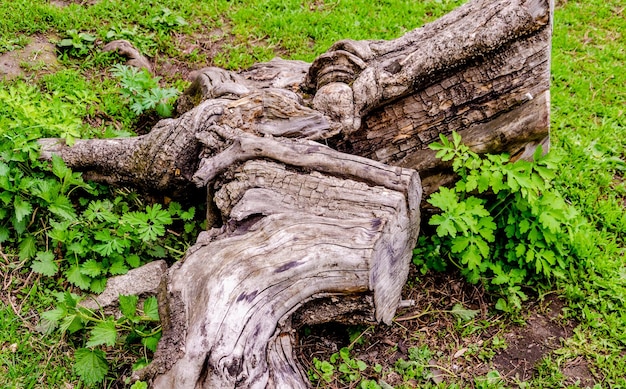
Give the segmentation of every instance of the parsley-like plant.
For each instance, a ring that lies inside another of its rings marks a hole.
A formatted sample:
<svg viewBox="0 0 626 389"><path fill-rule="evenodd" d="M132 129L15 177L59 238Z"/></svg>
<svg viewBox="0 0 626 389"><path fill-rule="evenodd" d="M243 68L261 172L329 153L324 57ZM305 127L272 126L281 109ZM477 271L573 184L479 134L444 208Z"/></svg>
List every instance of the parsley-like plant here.
<svg viewBox="0 0 626 389"><path fill-rule="evenodd" d="M433 143L430 148L437 151L437 158L452 162L452 167L459 179L453 188L442 187L428 199L428 203L440 210L428 222L436 229L432 235L421 237L414 252L413 262L424 271L428 269L444 270L449 264L456 266L470 283L483 282L487 289L497 292L501 296L495 307L505 311L519 309L526 296L522 286L536 287L557 277L564 277L570 266L583 265L587 244L584 231L591 227L575 208L569 204L551 184L558 165L558 157L552 153L543 154L541 147L537 148L532 161L519 160L512 162L507 155L478 155L463 144L460 134L453 133L451 141L441 134L439 143Z"/></svg>

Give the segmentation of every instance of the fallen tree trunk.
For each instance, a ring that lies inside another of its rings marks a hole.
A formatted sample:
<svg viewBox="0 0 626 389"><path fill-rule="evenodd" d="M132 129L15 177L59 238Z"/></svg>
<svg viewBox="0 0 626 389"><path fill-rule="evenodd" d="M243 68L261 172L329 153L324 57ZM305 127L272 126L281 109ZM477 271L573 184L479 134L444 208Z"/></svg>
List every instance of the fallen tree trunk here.
<svg viewBox="0 0 626 389"><path fill-rule="evenodd" d="M63 156L70 167L86 172L88 178L118 184L130 184L145 190L184 195L191 186L203 149L195 136L218 121L257 135L299 138L321 141L340 151L420 171L426 195L452 180L453 176L446 163L436 159L428 147L440 134L449 135L456 130L476 152L508 153L514 158L530 158L538 144L549 149L549 103L551 12L551 0L474 0L436 21L392 41L340 41L310 65L300 61L274 60L237 73L210 67L197 72L192 85L178 103L179 118L162 120L149 134L129 140L85 140L70 148L52 140L44 141L44 156L53 152Z"/></svg>
<svg viewBox="0 0 626 389"><path fill-rule="evenodd" d="M196 73L193 84L178 102L178 118L160 121L148 135L128 139L79 140L71 148L52 139L41 140L44 159L58 153L71 168L83 171L88 178L115 184L133 185L143 190L183 196L193 187L206 188L209 201L208 227L181 262L174 265L164 274L159 294L163 334L153 363L134 377L150 380L156 388L306 388L309 383L293 357L294 314L299 325L338 321L353 323L390 323L398 305L418 231L421 197L453 179L446 163L436 160L427 145L457 130L477 152L508 152L516 158L528 158L539 143L548 146L550 29L552 10L549 0L473 0L439 20L393 41L340 41L311 65L298 61L274 60L237 73L209 67Z"/></svg>

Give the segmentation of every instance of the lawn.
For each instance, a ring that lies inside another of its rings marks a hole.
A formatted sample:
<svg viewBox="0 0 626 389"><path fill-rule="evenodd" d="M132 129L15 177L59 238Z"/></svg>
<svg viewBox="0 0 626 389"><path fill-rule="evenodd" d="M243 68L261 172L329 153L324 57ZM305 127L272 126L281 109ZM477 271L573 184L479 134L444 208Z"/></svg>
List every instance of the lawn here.
<svg viewBox="0 0 626 389"><path fill-rule="evenodd" d="M278 56L311 61L339 39L391 39L436 18L465 2L458 0L389 0L376 2L360 0L253 0L249 1L137 0L15 0L0 2L0 74L8 74L0 89L0 387L17 388L130 387L125 378L149 361L160 333L153 302L138 303L131 297L124 299L124 316L116 321L98 312L85 312L75 307L78 295L102 290L107 278L155 259L179 260L202 227L203 204L180 204L87 182L56 159L51 168L38 160L35 139L46 137L79 138L129 136L145 133L188 84L188 73L207 65L238 69ZM552 57L551 116L551 155L560 159L552 187L584 219L585 234L576 235L576 260L566 270L521 287L527 297L520 309L496 307L502 295L468 282L456 271L420 273L416 267L405 289L405 298L417 300L419 306L400 312L393 326L367 327L322 326L302 329L301 358L317 388L406 388L413 387L538 388L585 387L610 388L626 386L626 269L625 265L626 207L626 8L621 0L561 0L556 2ZM100 49L113 39L127 39L152 60L156 78L121 67L124 59ZM161 93L134 100L130 87Z"/></svg>

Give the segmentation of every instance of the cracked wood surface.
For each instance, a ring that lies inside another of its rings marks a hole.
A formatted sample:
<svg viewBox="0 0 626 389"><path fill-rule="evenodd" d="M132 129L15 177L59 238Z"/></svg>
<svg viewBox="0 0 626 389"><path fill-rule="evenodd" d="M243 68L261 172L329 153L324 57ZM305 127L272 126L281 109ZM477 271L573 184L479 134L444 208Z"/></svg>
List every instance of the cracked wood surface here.
<svg viewBox="0 0 626 389"><path fill-rule="evenodd" d="M446 163L437 160L427 145L456 130L476 152L509 153L515 158L530 158L538 145L549 147L549 71L552 6L549 0L473 0L438 20L392 41L340 41L311 64L277 59L236 73L211 67L196 72L193 83L177 103L178 118L161 120L147 135L124 139L80 140L70 147L52 139L41 140L43 159L58 153L72 169L83 171L87 178L119 185L132 185L144 191L186 197L196 186L208 191L208 231L202 233L183 261L172 266L162 280L159 296L163 332L154 361L134 377L148 380L158 388L306 388L309 384L293 354L294 331L299 325L337 321L348 323L390 323L397 307L418 233L422 197L455 179Z"/></svg>
<svg viewBox="0 0 626 389"><path fill-rule="evenodd" d="M169 310L169 330L165 330L153 363L142 375L154 377L154 388L303 388L308 387L306 374L300 371L290 344L294 341L290 318L304 303L335 295L337 308L347 317L351 316L342 306L342 295L358 300L355 316L361 323L365 316L372 323L390 323L400 300L419 226L420 181L416 171L402 169L404 188L397 190L316 172L303 173L281 164L260 160L253 160L245 163L220 184L215 194L215 203L228 222L201 235L184 260L171 268L167 277L167 291L162 303L185 307L183 311ZM326 317L317 316L317 320L327 321L336 318L335 310L325 310Z"/></svg>

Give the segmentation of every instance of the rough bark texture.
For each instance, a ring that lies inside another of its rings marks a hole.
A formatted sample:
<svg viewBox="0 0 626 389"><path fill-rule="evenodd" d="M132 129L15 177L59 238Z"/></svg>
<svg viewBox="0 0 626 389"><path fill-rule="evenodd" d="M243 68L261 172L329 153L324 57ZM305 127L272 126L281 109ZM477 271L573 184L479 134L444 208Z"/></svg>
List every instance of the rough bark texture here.
<svg viewBox="0 0 626 389"><path fill-rule="evenodd" d="M302 304L318 298L335 296L337 306L342 307L342 295L354 296L359 303L351 305L370 321L390 323L397 307L419 225L419 204L421 187L417 173L411 170L393 168L403 186L402 191L314 172L302 173L273 162L251 160L232 172L232 180L224 181L214 197L219 209L228 219L228 224L203 234L182 263L174 265L167 276L167 304L186 308L168 316L175 331L166 331L153 364L159 368L154 384L155 388L263 388L267 387L290 388L307 387L307 379L299 371L287 339L292 337L290 317ZM332 320L336 314L332 310L324 312L324 321ZM355 169L379 170L369 164ZM385 166L382 176L389 173Z"/></svg>
<svg viewBox="0 0 626 389"><path fill-rule="evenodd" d="M509 153L514 158L529 158L540 143L547 152L549 145L549 97L551 22L552 6L548 0L506 1L479 0L470 2L435 22L413 31L393 41L340 41L314 62L306 80L306 86L317 91L314 102L318 109L353 123L353 130L344 131L344 136L333 139L331 143L336 149L395 165L417 169L422 177L425 196L453 179L445 164L435 159L427 146L438 139L440 134L449 135L454 131L459 132L466 143L478 152ZM352 116L344 110L337 114L337 106L352 106Z"/></svg>
<svg viewBox="0 0 626 389"><path fill-rule="evenodd" d="M197 72L192 85L177 103L178 118L160 121L148 135L127 139L79 140L71 148L52 139L42 140L44 159L59 153L70 167L85 172L88 178L182 197L196 186L208 189L209 226L180 263L173 265L162 278L159 297L163 334L153 363L135 376L149 380L158 388L307 388L306 376L295 362L293 348L295 326L335 321L350 323L390 323L400 300L400 291L406 280L412 250L417 238L422 197L454 179L446 164L436 160L427 145L457 130L477 152L508 152L515 158L529 158L538 145L549 146L549 63L552 6L549 0L473 0L439 20L391 41L340 41L312 64L277 59L237 73L211 67Z"/></svg>
<svg viewBox="0 0 626 389"><path fill-rule="evenodd" d="M445 163L436 160L427 147L442 134L447 135L456 130L478 152L507 152L515 158L529 158L537 146L549 147L549 78L551 19L550 0L474 0L436 21L392 41L340 41L311 65L298 61L276 60L236 73L214 68L198 70L193 84L178 103L180 118L162 121L147 135L134 140L80 141L72 148L47 145L46 149L60 153L71 167L89 172L88 177L114 183L131 184L147 190L165 191L180 195L186 193L196 170L202 148L194 137L221 120L225 109L239 111L227 117L226 124L255 134L321 140L341 151L420 171L425 195L454 179ZM301 87L311 94L302 94Z"/></svg>

